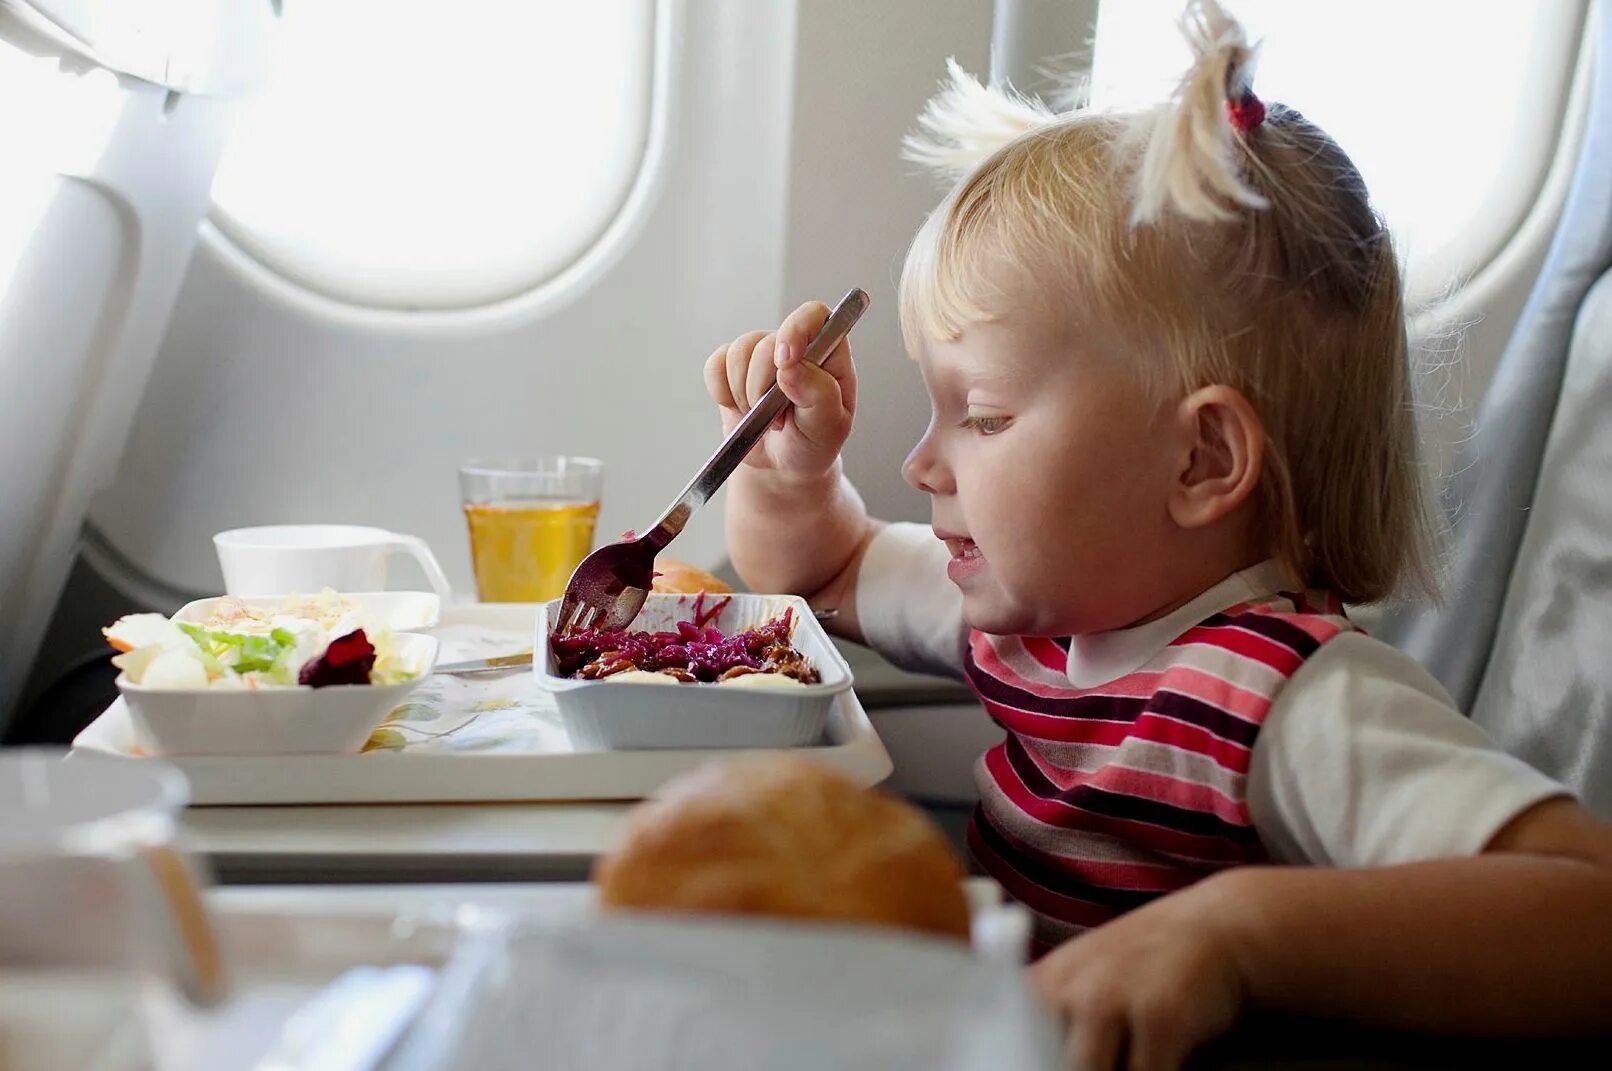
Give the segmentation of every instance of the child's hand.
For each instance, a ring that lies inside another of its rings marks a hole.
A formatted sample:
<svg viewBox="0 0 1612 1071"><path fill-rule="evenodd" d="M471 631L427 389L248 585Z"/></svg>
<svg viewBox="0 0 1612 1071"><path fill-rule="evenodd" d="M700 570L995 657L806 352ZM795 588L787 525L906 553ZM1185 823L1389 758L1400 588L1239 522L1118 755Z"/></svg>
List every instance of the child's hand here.
<svg viewBox="0 0 1612 1071"><path fill-rule="evenodd" d="M1074 1067L1084 1071L1171 1071L1182 1066L1197 1046L1221 1034L1233 1024L1246 1001L1246 988L1238 963L1193 889L1151 903L1056 948L1031 968L1031 978L1051 1005L1067 1019Z"/></svg>
<svg viewBox="0 0 1612 1071"><path fill-rule="evenodd" d="M828 318L831 310L821 302L809 302L793 312L775 333L749 332L712 354L705 367L706 388L721 409L724 429L727 433L776 381L794 406L782 414L746 460L746 464L796 477L813 478L830 472L850 432L857 384L848 341L841 341L819 369L801 360L806 348Z"/></svg>

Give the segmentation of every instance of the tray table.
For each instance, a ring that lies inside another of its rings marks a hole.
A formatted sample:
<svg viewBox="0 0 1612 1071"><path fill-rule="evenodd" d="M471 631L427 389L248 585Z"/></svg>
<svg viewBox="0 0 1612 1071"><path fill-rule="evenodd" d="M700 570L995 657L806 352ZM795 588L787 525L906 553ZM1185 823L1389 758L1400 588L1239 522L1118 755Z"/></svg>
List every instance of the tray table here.
<svg viewBox="0 0 1612 1071"><path fill-rule="evenodd" d="M222 756L179 756L168 759L189 777L194 805L386 803L630 800L643 798L671 778L708 761L747 753L739 750L578 751L564 730L551 697L536 688L531 672L518 670L489 678L436 676L423 683L372 736L364 752L350 755ZM466 604L444 608L441 623L431 631L441 639L443 663L484 657L530 648L538 607L534 604ZM893 769L889 756L853 691L838 698L822 742L800 750L869 786L884 780ZM120 698L75 739L74 748L131 756L141 755L129 713Z"/></svg>

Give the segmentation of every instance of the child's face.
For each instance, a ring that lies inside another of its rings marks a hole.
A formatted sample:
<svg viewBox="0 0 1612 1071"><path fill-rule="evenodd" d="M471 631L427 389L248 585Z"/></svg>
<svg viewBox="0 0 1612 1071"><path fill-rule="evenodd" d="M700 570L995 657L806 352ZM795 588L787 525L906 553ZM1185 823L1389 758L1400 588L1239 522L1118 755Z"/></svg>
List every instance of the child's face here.
<svg viewBox="0 0 1612 1071"><path fill-rule="evenodd" d="M1072 332L1045 315L1025 314L970 326L956 342L927 342L917 358L932 401L932 421L902 470L909 483L931 495L934 531L952 548L949 576L963 592L965 617L971 626L991 634L1066 635L1124 627L1156 611L1170 594L1156 567L1170 552L1178 531L1168 511L1169 491L1177 472L1162 406L1151 398L1119 339L1097 327Z"/></svg>

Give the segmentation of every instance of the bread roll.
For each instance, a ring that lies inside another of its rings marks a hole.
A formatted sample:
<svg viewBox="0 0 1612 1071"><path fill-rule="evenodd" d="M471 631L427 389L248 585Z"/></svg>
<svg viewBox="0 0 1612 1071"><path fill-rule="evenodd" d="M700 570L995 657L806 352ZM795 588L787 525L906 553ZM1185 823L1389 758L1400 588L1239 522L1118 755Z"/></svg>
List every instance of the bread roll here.
<svg viewBox="0 0 1612 1071"><path fill-rule="evenodd" d="M658 559L655 568L659 575L654 578L651 590L659 593L696 594L703 591L715 594L732 593L732 587L715 576L683 562L667 559Z"/></svg>
<svg viewBox="0 0 1612 1071"><path fill-rule="evenodd" d="M865 789L819 762L791 756L768 756L707 765L669 783L659 796L633 811L621 849L600 861L594 874L603 908L755 915L882 924L968 939L969 912L962 888L963 868L939 829L918 810L888 795Z"/></svg>

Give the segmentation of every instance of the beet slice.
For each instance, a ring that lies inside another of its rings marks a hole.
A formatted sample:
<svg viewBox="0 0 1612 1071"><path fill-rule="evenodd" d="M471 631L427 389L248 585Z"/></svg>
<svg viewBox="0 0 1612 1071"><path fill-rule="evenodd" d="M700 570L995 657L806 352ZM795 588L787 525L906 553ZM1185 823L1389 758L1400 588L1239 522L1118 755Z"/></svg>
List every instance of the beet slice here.
<svg viewBox="0 0 1612 1071"><path fill-rule="evenodd" d="M297 683L315 688L342 685L369 684L377 653L363 630L359 629L331 641L323 654L307 662L299 672Z"/></svg>

